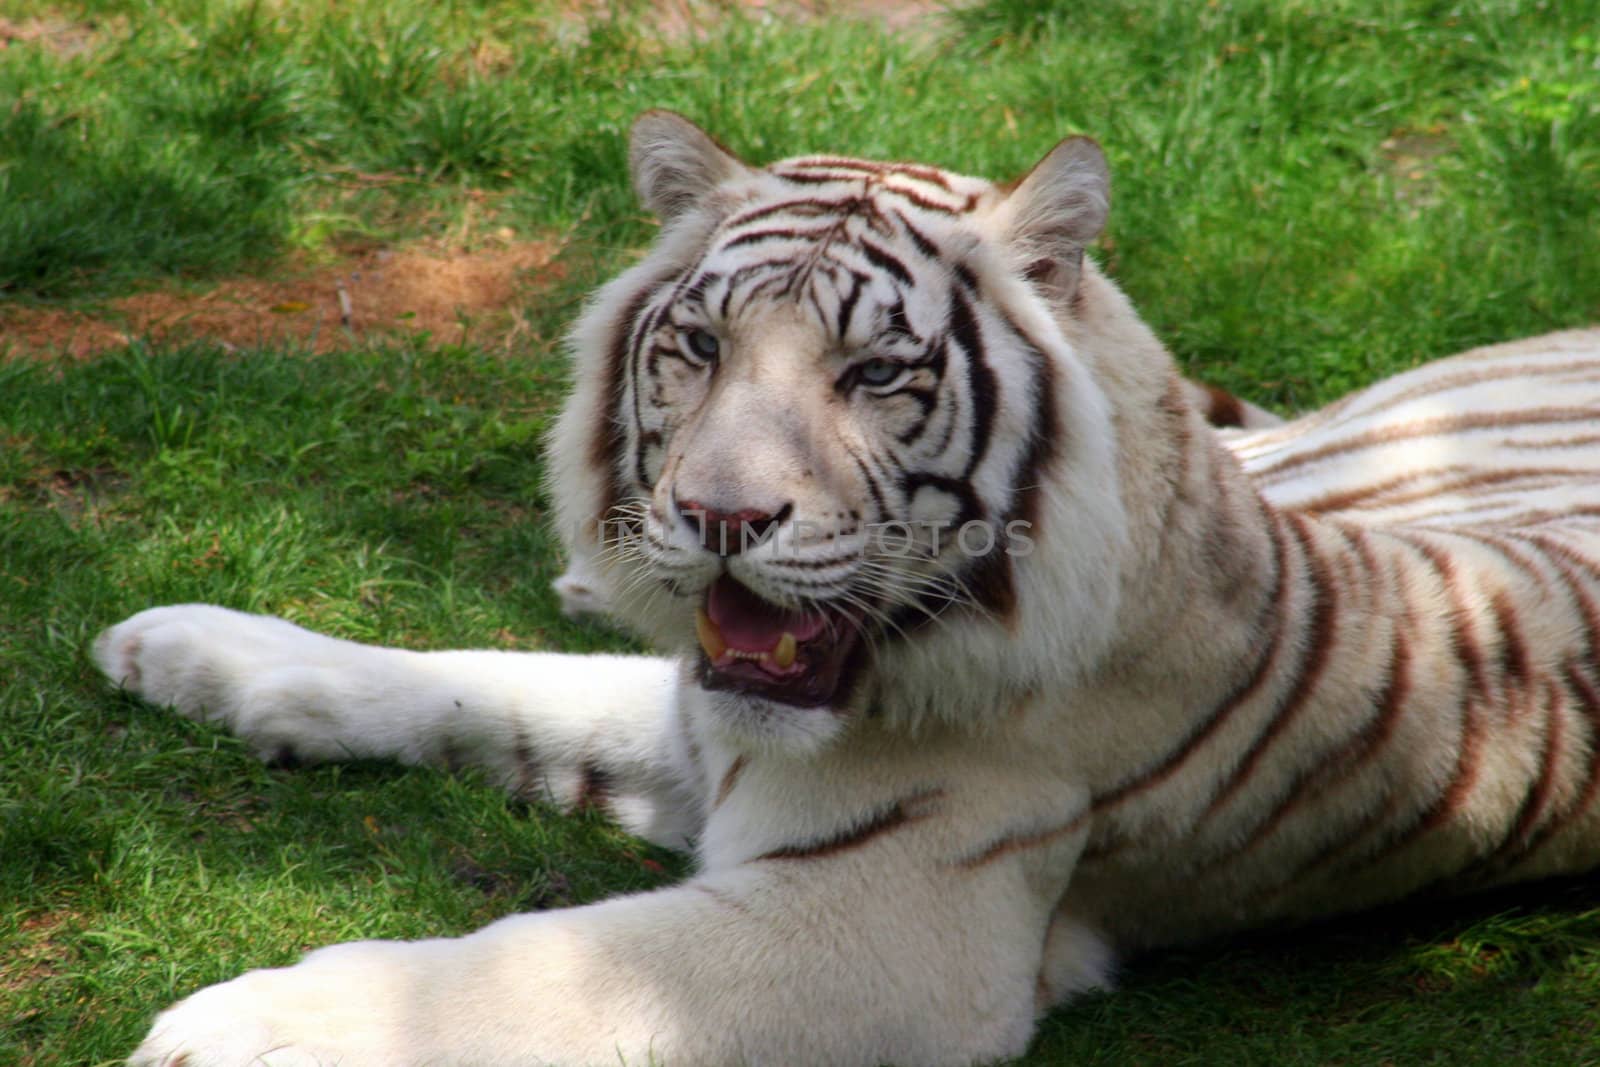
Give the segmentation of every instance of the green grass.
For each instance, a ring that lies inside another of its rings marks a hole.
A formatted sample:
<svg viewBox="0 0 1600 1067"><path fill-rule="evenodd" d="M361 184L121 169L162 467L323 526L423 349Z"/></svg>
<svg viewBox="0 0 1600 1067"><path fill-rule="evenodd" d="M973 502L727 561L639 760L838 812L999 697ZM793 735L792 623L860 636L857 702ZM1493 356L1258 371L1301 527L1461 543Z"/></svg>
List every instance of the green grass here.
<svg viewBox="0 0 1600 1067"><path fill-rule="evenodd" d="M262 769L226 737L108 693L84 656L95 631L144 605L191 599L275 612L348 637L415 646L615 647L608 633L561 620L546 582L556 571L536 448L565 380L553 343L583 292L651 235L626 191L624 134L631 115L650 105L684 110L755 161L818 148L926 160L983 174L1019 173L1066 132L1099 136L1115 167L1115 213L1101 256L1190 369L1272 405L1308 407L1385 373L1471 345L1600 319L1600 13L1589 3L983 3L913 36L843 21L799 25L726 17L674 37L653 32L638 14L581 25L539 3L101 3L57 9L96 22L97 43L74 57L16 44L0 52L0 298L20 303L88 301L138 286L247 268L358 233L392 239L449 228L471 205L518 229L569 234L565 279L533 309L534 337L516 359L427 342L341 355L139 347L88 363L0 362L0 1064L86 1064L126 1054L156 1008L199 985L342 938L457 933L512 911L593 899L666 879L673 863L599 822L514 806L478 781L368 766L290 771ZM1154 957L1127 972L1124 991L1052 1015L1028 1063L1574 1062L1599 1060L1600 890L1577 882ZM34 5L0 0L0 15L23 18Z"/></svg>

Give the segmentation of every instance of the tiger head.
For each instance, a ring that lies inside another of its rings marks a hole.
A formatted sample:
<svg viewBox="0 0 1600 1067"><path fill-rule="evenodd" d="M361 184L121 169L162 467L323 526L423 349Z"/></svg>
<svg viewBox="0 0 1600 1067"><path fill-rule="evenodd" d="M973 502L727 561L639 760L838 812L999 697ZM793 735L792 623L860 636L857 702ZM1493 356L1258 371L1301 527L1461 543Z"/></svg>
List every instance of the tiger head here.
<svg viewBox="0 0 1600 1067"><path fill-rule="evenodd" d="M572 333L576 385L551 437L551 474L560 530L615 614L658 646L683 652L715 720L742 737L784 744L819 744L857 715L975 717L998 710L1038 687L1064 684L1102 654L1117 603L1127 530L1109 401L1082 347L1098 308L1126 305L1083 254L1106 220L1109 182L1101 150L1086 138L1063 140L1020 180L1004 186L923 166L814 155L753 168L680 115L652 110L635 123L630 151L634 187L663 228L649 255L597 293ZM1132 311L1100 329L1124 329Z"/></svg>

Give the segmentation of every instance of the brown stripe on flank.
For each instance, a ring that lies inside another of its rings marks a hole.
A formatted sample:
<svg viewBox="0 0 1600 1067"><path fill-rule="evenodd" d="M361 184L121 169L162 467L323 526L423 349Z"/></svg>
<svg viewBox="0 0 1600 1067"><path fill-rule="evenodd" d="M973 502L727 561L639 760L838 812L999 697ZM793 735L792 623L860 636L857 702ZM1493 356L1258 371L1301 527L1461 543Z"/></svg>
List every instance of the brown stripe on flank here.
<svg viewBox="0 0 1600 1067"><path fill-rule="evenodd" d="M1450 639L1458 660L1467 672L1469 680L1469 690L1465 698L1469 702L1477 696L1487 696L1488 682L1485 670L1485 657L1473 634L1471 613L1464 594L1454 558L1425 539L1396 535L1422 555L1441 578L1450 603Z"/></svg>
<svg viewBox="0 0 1600 1067"><path fill-rule="evenodd" d="M1568 468L1529 467L1486 471L1456 466L1450 466L1399 477L1378 485L1341 494L1331 494L1313 501L1306 506L1306 510L1319 511L1354 509L1359 506L1377 509L1397 507L1454 493L1468 493L1507 483L1540 482L1524 489L1555 485L1586 473ZM1392 496L1385 494L1405 483L1431 477L1441 477L1457 471L1464 472L1460 477Z"/></svg>
<svg viewBox="0 0 1600 1067"><path fill-rule="evenodd" d="M1464 372L1447 374L1400 392L1362 411L1363 418L1375 415L1414 400L1493 381L1509 380L1513 381L1541 377L1557 377L1566 374L1600 370L1600 361L1580 360L1557 364L1526 363L1468 370Z"/></svg>
<svg viewBox="0 0 1600 1067"><path fill-rule="evenodd" d="M1600 434L1578 434L1564 437L1534 441L1514 440L1503 441L1503 447L1529 450L1582 448L1600 445Z"/></svg>
<svg viewBox="0 0 1600 1067"><path fill-rule="evenodd" d="M1600 609L1593 594L1600 592L1600 568L1563 542L1539 533L1509 535L1537 547L1556 567L1578 607L1583 620L1591 661L1600 665ZM1586 574L1590 582L1583 581Z"/></svg>
<svg viewBox="0 0 1600 1067"><path fill-rule="evenodd" d="M1091 813L1086 810L1064 824L1043 830L1005 836L987 846L970 856L955 861L954 865L964 870L974 870L1011 854L1047 845L1084 827Z"/></svg>
<svg viewBox="0 0 1600 1067"><path fill-rule="evenodd" d="M776 860L808 860L829 857L864 845L879 837L926 818L937 809L935 802L945 794L944 789L930 789L912 795L881 810L861 823L819 840L783 846L758 856L757 861Z"/></svg>
<svg viewBox="0 0 1600 1067"><path fill-rule="evenodd" d="M1525 528L1560 520L1600 518L1600 505L1556 508L1525 509L1521 511L1505 513L1516 501L1491 498L1492 503L1504 513L1493 517L1483 516L1478 521L1479 526L1505 530L1509 528ZM1428 512L1408 514L1405 521L1408 526L1416 526L1432 519L1445 516L1456 518L1468 510L1455 504ZM1524 486L1523 489L1542 488L1556 485L1571 486L1573 479L1568 477L1542 486ZM1470 510L1482 510L1481 505Z"/></svg>
<svg viewBox="0 0 1600 1067"><path fill-rule="evenodd" d="M1524 844L1519 854L1507 859L1502 868L1503 873L1529 860L1539 849L1560 832L1588 812L1600 788L1600 690L1587 679L1575 663L1569 662L1564 673L1569 693L1575 698L1589 724L1589 758L1586 765L1584 782L1578 794L1563 810L1546 820Z"/></svg>
<svg viewBox="0 0 1600 1067"><path fill-rule="evenodd" d="M1533 671L1530 654L1519 625L1515 605L1504 589L1495 591L1490 601L1494 617L1502 635L1501 668L1510 683L1525 685L1532 679Z"/></svg>
<svg viewBox="0 0 1600 1067"><path fill-rule="evenodd" d="M1495 552L1531 579L1542 591L1549 588L1550 583L1549 575L1540 568L1533 560L1510 546L1503 537L1473 529L1455 528L1449 532L1454 536L1469 539Z"/></svg>
<svg viewBox="0 0 1600 1067"><path fill-rule="evenodd" d="M1264 728L1236 766L1231 776L1216 794L1201 816L1202 821L1209 818L1229 802L1254 773L1268 748L1280 738L1302 708L1314 695L1337 640L1338 598L1328 562L1319 554L1308 526L1310 519L1290 511L1288 518L1308 568L1306 573L1312 589L1313 601L1311 617L1306 629L1309 642L1298 666L1287 696L1281 701Z"/></svg>
<svg viewBox="0 0 1600 1067"><path fill-rule="evenodd" d="M1404 604L1403 586L1392 578L1386 565L1379 557L1374 546L1372 533L1363 526L1351 524L1341 524L1342 531L1355 545L1359 564L1356 568L1356 583L1362 586L1364 610L1378 610L1377 606L1382 602L1384 593L1392 590L1399 601ZM1409 620L1409 605L1402 608L1402 614Z"/></svg>
<svg viewBox="0 0 1600 1067"><path fill-rule="evenodd" d="M1492 878L1517 862L1533 842L1532 833L1548 810L1564 747L1564 722L1565 700L1556 685L1548 684L1546 688L1546 719L1540 764L1528 787L1510 830L1496 847L1465 874Z"/></svg>
<svg viewBox="0 0 1600 1067"><path fill-rule="evenodd" d="M1367 431L1303 452L1291 455L1257 469L1254 476L1270 479L1287 471L1326 459L1388 444L1425 437L1453 435L1484 430L1516 429L1528 426L1594 422L1595 414L1591 408L1546 407L1512 413L1496 412L1463 413L1421 419Z"/></svg>
<svg viewBox="0 0 1600 1067"><path fill-rule="evenodd" d="M1464 713L1456 767L1450 781L1435 800L1410 827L1392 836L1376 850L1346 868L1352 872L1381 864L1460 814L1478 781L1485 732L1481 715L1469 704Z"/></svg>
<svg viewBox="0 0 1600 1067"><path fill-rule="evenodd" d="M1328 842L1294 870L1288 878L1261 891L1258 895L1261 899L1275 898L1298 887L1311 875L1353 851L1393 817L1398 800L1392 791L1386 793L1344 834Z"/></svg>
<svg viewBox="0 0 1600 1067"><path fill-rule="evenodd" d="M1166 781L1212 736L1227 722L1235 710L1255 697L1271 675L1282 646L1286 604L1290 587L1287 539L1281 531L1277 517L1269 512L1267 528L1275 546L1276 566L1275 590L1257 618L1257 629L1271 626L1271 636L1247 679L1208 714L1173 751L1156 763L1118 784L1095 795L1092 802L1091 813L1100 813L1120 803L1129 797Z"/></svg>
<svg viewBox="0 0 1600 1067"><path fill-rule="evenodd" d="M1375 706L1375 711L1357 733L1330 755L1307 764L1301 771L1275 810L1262 821L1242 844L1221 853L1207 863L1207 868L1218 866L1250 851L1272 834L1304 802L1322 796L1350 779L1378 753L1393 736L1412 686L1410 643L1403 629L1397 628L1394 637L1386 686Z"/></svg>
<svg viewBox="0 0 1600 1067"><path fill-rule="evenodd" d="M1345 510L1367 502L1399 488L1430 478L1434 478L1471 469L1458 464L1412 471L1383 480L1358 487L1327 493L1297 506L1297 510L1313 513L1320 513ZM1385 502L1379 501L1371 506L1385 506Z"/></svg>

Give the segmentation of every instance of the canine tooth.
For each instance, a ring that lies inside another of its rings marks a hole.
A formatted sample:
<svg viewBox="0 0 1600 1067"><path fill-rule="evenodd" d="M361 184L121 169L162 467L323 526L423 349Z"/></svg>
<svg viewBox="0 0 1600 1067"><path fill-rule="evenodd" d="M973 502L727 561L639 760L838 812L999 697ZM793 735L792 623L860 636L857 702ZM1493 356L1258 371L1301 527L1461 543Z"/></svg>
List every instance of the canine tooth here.
<svg viewBox="0 0 1600 1067"><path fill-rule="evenodd" d="M797 655L797 640L792 633L785 631L772 652L772 658L775 664L781 669L786 669L794 663Z"/></svg>
<svg viewBox="0 0 1600 1067"><path fill-rule="evenodd" d="M717 626L710 618L703 608L696 608L696 631L699 642L709 659L714 662L726 652L727 646Z"/></svg>

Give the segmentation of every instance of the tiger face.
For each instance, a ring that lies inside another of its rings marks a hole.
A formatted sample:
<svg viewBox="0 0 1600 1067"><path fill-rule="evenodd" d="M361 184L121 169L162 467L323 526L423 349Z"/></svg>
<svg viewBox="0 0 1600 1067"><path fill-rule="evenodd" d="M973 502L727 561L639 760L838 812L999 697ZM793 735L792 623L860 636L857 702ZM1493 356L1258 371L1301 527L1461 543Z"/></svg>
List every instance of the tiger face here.
<svg viewBox="0 0 1600 1067"><path fill-rule="evenodd" d="M1043 539L1069 537L1083 515L1052 529L1064 495L1050 492L1051 480L1075 471L1096 515L1116 517L1116 481L1091 429L1106 422L1102 398L1064 335L1060 311L1074 301L1084 272L1083 247L1105 219L1107 178L1099 150L1088 141L1066 141L1012 189L920 166L812 156L751 169L681 117L652 111L634 129L633 170L641 198L666 224L654 253L599 294L574 335L580 378L552 442L556 488L579 554L592 556L611 589L617 613L659 643L685 651L702 689L727 721L761 736L826 738L848 714L878 705L959 629L965 655L1024 626L1026 576ZM1097 529L1077 547L1091 557L1116 538ZM1094 596L1105 598L1103 562Z"/></svg>

